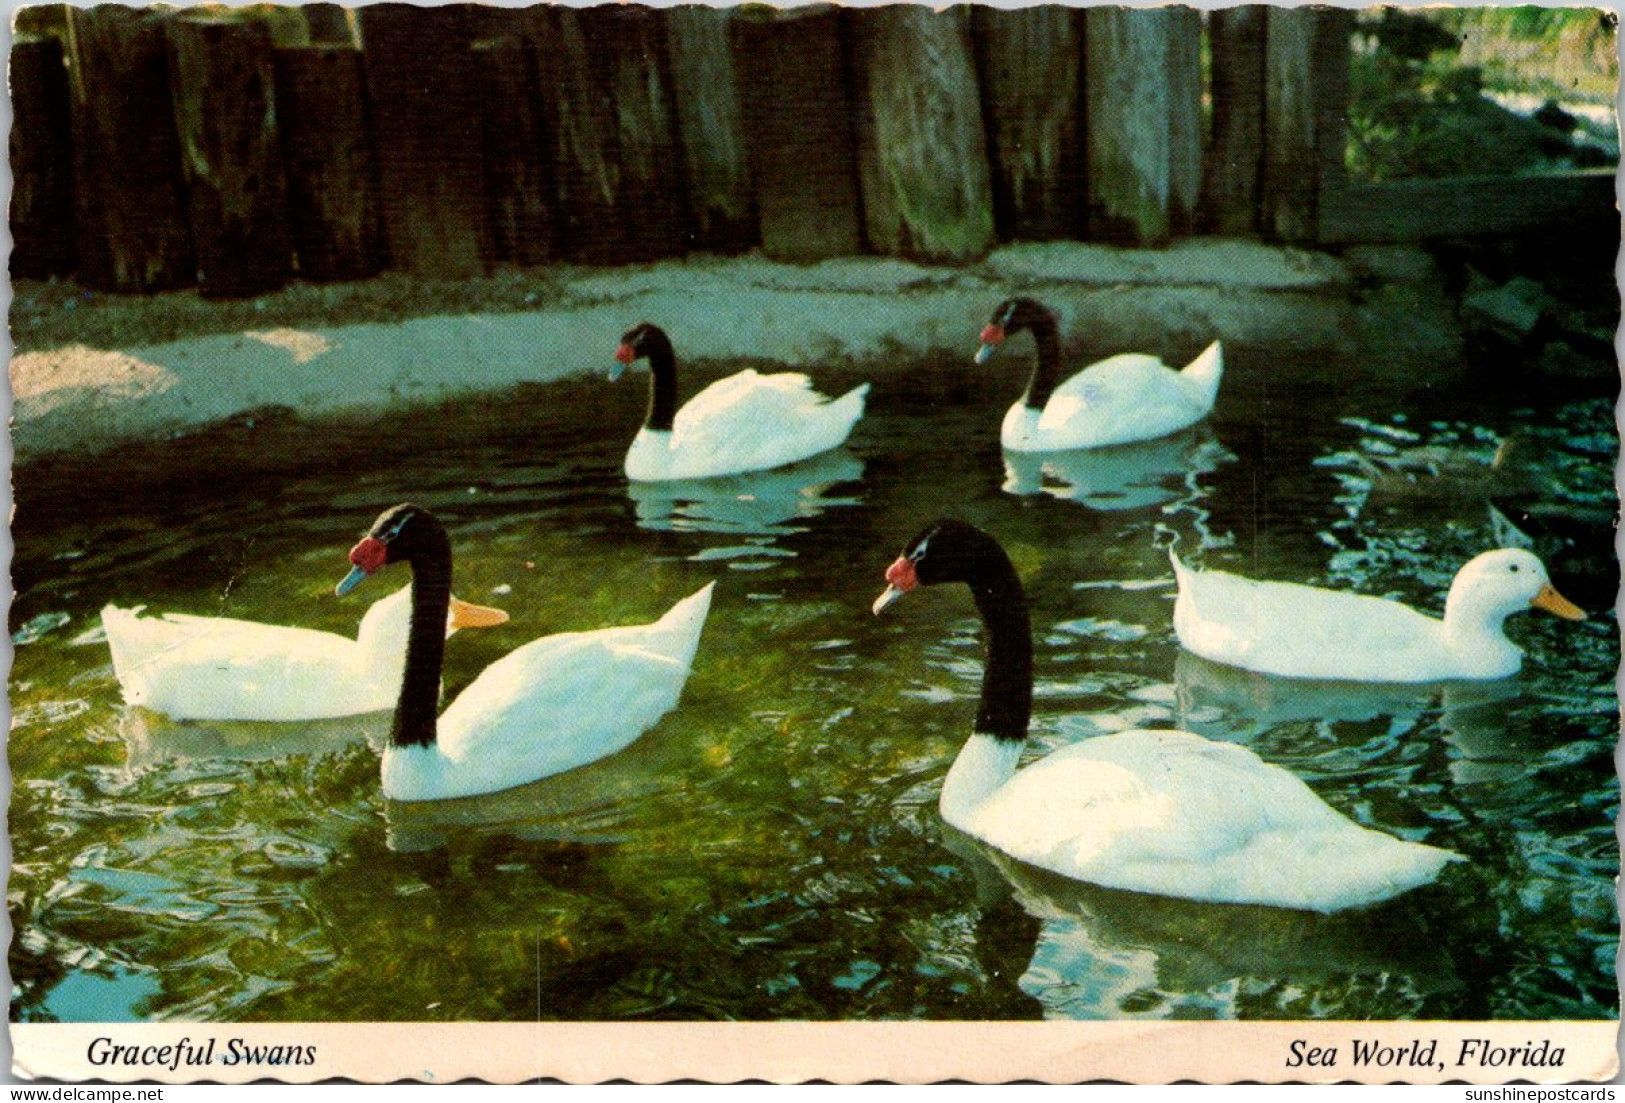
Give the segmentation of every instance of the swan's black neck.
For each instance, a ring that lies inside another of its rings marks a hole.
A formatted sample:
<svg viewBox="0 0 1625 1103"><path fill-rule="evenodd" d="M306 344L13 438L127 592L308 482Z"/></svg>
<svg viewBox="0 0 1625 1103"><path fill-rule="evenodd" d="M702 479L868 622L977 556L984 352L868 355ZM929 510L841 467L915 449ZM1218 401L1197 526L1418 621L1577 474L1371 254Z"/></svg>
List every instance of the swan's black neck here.
<svg viewBox="0 0 1625 1103"><path fill-rule="evenodd" d="M1018 575L1003 549L991 539L977 551L968 581L985 628L986 657L980 703L974 731L1006 741L1022 742L1027 736L1031 710L1033 673L1031 627L1025 594Z"/></svg>
<svg viewBox="0 0 1625 1103"><path fill-rule="evenodd" d="M1060 368L1060 357L1057 327L1054 318L1046 312L1032 319L1029 325L1037 347L1037 358L1024 395L1024 404L1028 407L1040 411L1045 408L1057 384Z"/></svg>
<svg viewBox="0 0 1625 1103"><path fill-rule="evenodd" d="M675 353L666 334L656 331L645 338L644 348L650 367L649 405L644 425L648 430L671 431L677 407L677 382Z"/></svg>
<svg viewBox="0 0 1625 1103"><path fill-rule="evenodd" d="M447 622L451 593L452 569L450 542L444 530L436 524L431 531L423 531L408 560L412 570L412 608L404 678L394 717L390 741L395 747L432 746L436 741L436 726Z"/></svg>

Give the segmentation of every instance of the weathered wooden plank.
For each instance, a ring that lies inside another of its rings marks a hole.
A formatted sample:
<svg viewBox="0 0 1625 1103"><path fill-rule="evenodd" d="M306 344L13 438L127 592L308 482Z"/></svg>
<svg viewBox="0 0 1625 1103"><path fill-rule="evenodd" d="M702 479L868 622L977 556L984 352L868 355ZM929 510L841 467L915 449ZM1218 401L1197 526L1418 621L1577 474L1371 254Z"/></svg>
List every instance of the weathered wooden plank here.
<svg viewBox="0 0 1625 1103"><path fill-rule="evenodd" d="M1260 178L1263 152L1265 35L1267 8L1263 5L1243 5L1210 12L1212 128L1204 164L1200 224L1206 232L1229 235L1252 233L1257 228Z"/></svg>
<svg viewBox="0 0 1625 1103"><path fill-rule="evenodd" d="M307 16L303 7L283 4L259 3L234 8L210 7L203 9L213 17L255 22L265 27L271 35L273 46L280 48L308 46L311 40Z"/></svg>
<svg viewBox="0 0 1625 1103"><path fill-rule="evenodd" d="M1085 14L1085 70L1089 233L1091 238L1159 245L1190 226L1195 205L1201 155L1199 56L1200 19L1192 8L1171 6L1153 9L1089 8Z"/></svg>
<svg viewBox="0 0 1625 1103"><path fill-rule="evenodd" d="M735 71L739 78L747 157L756 196L764 253L779 260L806 261L861 252L863 239L856 164L838 10L827 5L777 10L763 6L738 9L732 24Z"/></svg>
<svg viewBox="0 0 1625 1103"><path fill-rule="evenodd" d="M939 262L969 261L984 255L994 241L992 195L978 81L972 59L965 9L953 7L939 12L923 6L898 4L848 12L854 31L859 104L858 164L868 243L875 251Z"/></svg>
<svg viewBox="0 0 1625 1103"><path fill-rule="evenodd" d="M667 61L665 12L644 6L605 4L580 11L593 70L603 82L613 111L614 205L622 230L627 260L648 260L680 254L687 248L687 205Z"/></svg>
<svg viewBox="0 0 1625 1103"><path fill-rule="evenodd" d="M1343 184L1327 188L1320 198L1318 241L1328 244L1400 242L1429 239L1519 234L1551 226L1607 224L1609 234L1618 233L1619 212L1615 202L1615 174L1611 169L1582 172L1524 176L1492 175Z"/></svg>
<svg viewBox="0 0 1625 1103"><path fill-rule="evenodd" d="M527 266L545 263L554 255L544 132L532 56L522 39L506 36L477 42L474 47L482 87L487 214L490 219L493 257Z"/></svg>
<svg viewBox="0 0 1625 1103"><path fill-rule="evenodd" d="M288 183L288 201L293 244L301 277L313 281L353 280L372 275L382 267L376 168L365 101L363 70L360 51L349 45L317 45L308 47L276 50L273 57L280 134Z"/></svg>
<svg viewBox="0 0 1625 1103"><path fill-rule="evenodd" d="M186 177L199 292L208 297L242 297L280 288L287 280L291 267L286 188L277 122L271 31L263 22L191 11L170 20L172 103Z"/></svg>
<svg viewBox="0 0 1625 1103"><path fill-rule="evenodd" d="M1196 9L1186 6L1171 6L1163 10L1169 25L1167 68L1170 100L1169 131L1170 231L1177 236L1192 232L1200 197L1204 135L1202 100L1205 90L1201 62L1202 17Z"/></svg>
<svg viewBox="0 0 1625 1103"><path fill-rule="evenodd" d="M79 277L89 286L123 292L154 291L191 283L195 276L180 153L171 106L165 13L108 4L68 10L67 45L72 113L75 239Z"/></svg>
<svg viewBox="0 0 1625 1103"><path fill-rule="evenodd" d="M547 149L555 241L564 256L592 263L614 263L626 259L625 228L617 211L618 173L613 137L615 132L612 100L593 67L579 9L539 4L523 11L525 34L534 51Z"/></svg>
<svg viewBox="0 0 1625 1103"><path fill-rule="evenodd" d="M45 278L70 274L74 264L72 158L68 80L61 41L55 37L19 33L13 44L9 74L13 119L9 140L9 160L13 181L9 221L13 243L9 269L14 278Z"/></svg>
<svg viewBox="0 0 1625 1103"><path fill-rule="evenodd" d="M479 85L469 47L471 41L469 4L423 7L399 3L382 3L360 7L363 58L379 167L382 219L392 266L424 276L453 279L484 273L488 258Z"/></svg>
<svg viewBox="0 0 1625 1103"><path fill-rule="evenodd" d="M746 156L741 103L729 38L730 10L685 4L667 11L667 45L676 115L688 192L691 241L693 248L719 252L737 252L751 248L760 240Z"/></svg>
<svg viewBox="0 0 1625 1103"><path fill-rule="evenodd" d="M1263 161L1261 227L1285 241L1315 240L1319 193L1324 179L1337 179L1342 173L1348 86L1348 58L1351 12L1323 7L1271 8L1266 21L1264 157Z"/></svg>
<svg viewBox="0 0 1625 1103"><path fill-rule="evenodd" d="M15 9L13 16L13 28L19 39L24 35L43 35L61 38L66 36L69 5L60 3L46 3L21 6Z"/></svg>
<svg viewBox="0 0 1625 1103"><path fill-rule="evenodd" d="M299 10L303 13L307 26L311 44L329 44L359 48L357 20L354 10L335 3L320 2L301 5Z"/></svg>
<svg viewBox="0 0 1625 1103"><path fill-rule="evenodd" d="M1082 15L1078 9L1053 4L1009 10L976 5L971 13L983 98L997 234L1002 239L1046 239L1079 237L1084 228L1083 158Z"/></svg>
<svg viewBox="0 0 1625 1103"><path fill-rule="evenodd" d="M1322 8L1320 12L1318 31L1314 45L1314 59L1316 111L1316 137L1321 187L1326 188L1340 183L1346 176L1348 134L1347 121L1350 91L1350 52L1355 12L1342 8Z"/></svg>

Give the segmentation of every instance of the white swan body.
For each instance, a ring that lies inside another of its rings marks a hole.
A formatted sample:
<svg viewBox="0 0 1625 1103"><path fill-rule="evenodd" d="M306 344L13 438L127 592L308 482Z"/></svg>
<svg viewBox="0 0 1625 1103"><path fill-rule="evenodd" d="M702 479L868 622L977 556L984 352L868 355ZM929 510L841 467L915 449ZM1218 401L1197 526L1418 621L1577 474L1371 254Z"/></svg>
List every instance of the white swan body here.
<svg viewBox="0 0 1625 1103"><path fill-rule="evenodd" d="M1390 682L1417 682L1508 677L1520 669L1523 652L1504 635L1506 617L1535 605L1572 620L1585 615L1552 588L1539 558L1521 549L1502 549L1480 555L1461 568L1451 586L1442 621L1395 601L1290 583L1255 581L1218 571L1193 571L1170 553L1179 587L1173 625L1182 647L1211 661L1283 677Z"/></svg>
<svg viewBox="0 0 1625 1103"><path fill-rule="evenodd" d="M579 767L624 749L675 706L684 687L709 609L714 582L680 602L653 624L553 635L530 642L489 666L439 715L437 740L429 745L388 746L382 760L382 786L385 797L405 801L450 799L500 791Z"/></svg>
<svg viewBox="0 0 1625 1103"><path fill-rule="evenodd" d="M1222 347L1217 340L1180 371L1172 369L1156 356L1138 353L1120 354L1090 365L1057 387L1040 412L1020 400L1008 410L1001 427L1001 445L1012 452L1040 452L1102 447L1165 437L1203 420L1213 409L1223 371Z"/></svg>
<svg viewBox="0 0 1625 1103"><path fill-rule="evenodd" d="M977 733L964 746L945 780L939 807L946 822L1029 864L1106 887L1220 903L1248 903L1328 913L1376 903L1432 881L1457 854L1363 828L1323 802L1304 782L1239 745L1213 742L1183 730L1133 730L1090 739L1062 748L1016 773L1021 744Z"/></svg>
<svg viewBox="0 0 1625 1103"><path fill-rule="evenodd" d="M749 369L712 383L677 411L670 431L641 427L625 458L627 478L639 481L710 478L781 467L841 446L863 414L868 383L832 401L815 391L808 376L797 373L761 374Z"/></svg>
<svg viewBox="0 0 1625 1103"><path fill-rule="evenodd" d="M363 617L355 640L329 632L233 619L176 614L154 617L109 605L100 614L125 702L165 714L174 719L294 721L339 717L391 709L398 693L404 668L410 608L410 587L374 603Z"/></svg>
<svg viewBox="0 0 1625 1103"><path fill-rule="evenodd" d="M888 588L874 604L878 614L917 586L963 581L970 587L983 622L988 649L976 727L944 779L939 808L947 823L1023 861L1068 877L1113 888L1221 903L1242 903L1330 912L1375 903L1432 880L1457 855L1362 827L1327 805L1301 781L1241 746L1212 742L1190 732L1135 730L1094 738L1061 748L1017 772L1029 725L1032 689L1031 626L1021 581L998 541L963 521L943 520L917 534L887 573Z"/></svg>

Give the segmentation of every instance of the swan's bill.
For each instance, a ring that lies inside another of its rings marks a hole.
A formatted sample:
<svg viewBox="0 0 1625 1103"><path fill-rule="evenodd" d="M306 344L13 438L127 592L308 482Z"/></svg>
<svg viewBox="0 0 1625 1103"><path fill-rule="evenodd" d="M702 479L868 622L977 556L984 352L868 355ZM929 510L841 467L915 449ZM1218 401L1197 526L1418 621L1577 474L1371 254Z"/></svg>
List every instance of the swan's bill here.
<svg viewBox="0 0 1625 1103"><path fill-rule="evenodd" d="M877 598L872 607L872 613L877 616L901 598L906 591L894 585L888 585L885 591Z"/></svg>
<svg viewBox="0 0 1625 1103"><path fill-rule="evenodd" d="M626 368L635 361L637 355L631 344L624 341L618 346L614 355L615 364L609 369L608 379L612 382L617 381L621 376Z"/></svg>
<svg viewBox="0 0 1625 1103"><path fill-rule="evenodd" d="M353 591L360 582L367 577L367 572L358 566L353 566L350 571L335 587L335 594L342 597Z"/></svg>
<svg viewBox="0 0 1625 1103"><path fill-rule="evenodd" d="M983 343L975 355L974 360L976 364L981 365L986 363L993 355L997 347L995 344L987 343Z"/></svg>
<svg viewBox="0 0 1625 1103"><path fill-rule="evenodd" d="M450 603L449 627L455 629L475 628L496 626L507 622L510 618L508 613L499 609L477 605L452 597Z"/></svg>
<svg viewBox="0 0 1625 1103"><path fill-rule="evenodd" d="M1544 586L1531 603L1532 606L1552 613L1562 618L1576 621L1585 619L1586 614L1582 609L1561 595L1555 588L1548 584Z"/></svg>

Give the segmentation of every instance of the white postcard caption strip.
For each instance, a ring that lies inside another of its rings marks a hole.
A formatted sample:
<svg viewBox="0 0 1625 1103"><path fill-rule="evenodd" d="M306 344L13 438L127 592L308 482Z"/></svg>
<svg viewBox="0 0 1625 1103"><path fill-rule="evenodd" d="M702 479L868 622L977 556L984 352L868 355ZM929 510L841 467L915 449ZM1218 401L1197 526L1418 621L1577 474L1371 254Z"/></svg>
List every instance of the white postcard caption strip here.
<svg viewBox="0 0 1625 1103"><path fill-rule="evenodd" d="M544 1076L570 1082L764 1079L777 1082L886 1080L914 1083L955 1079L981 1082L1113 1080L1146 1083L1178 1081L1564 1083L1607 1081L1618 1073L1617 1021L1584 1022L1246 1023L1134 1022L948 1023L701 1023L11 1024L17 1075L71 1081L245 1082L263 1078L305 1083L338 1077L367 1081L407 1079L442 1082L471 1078L510 1083Z"/></svg>

